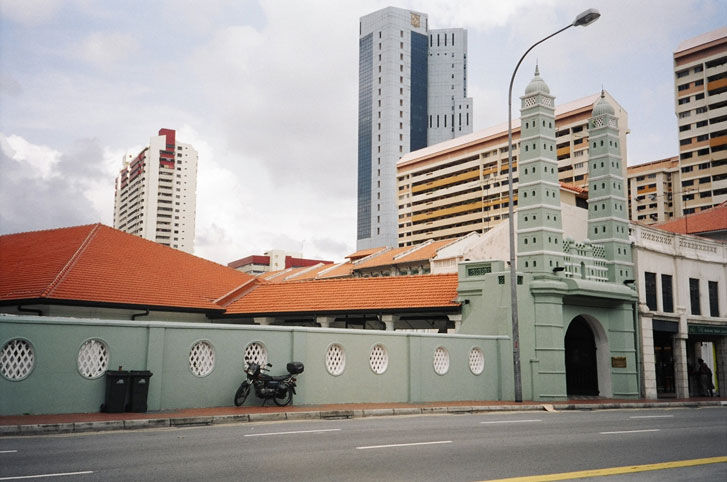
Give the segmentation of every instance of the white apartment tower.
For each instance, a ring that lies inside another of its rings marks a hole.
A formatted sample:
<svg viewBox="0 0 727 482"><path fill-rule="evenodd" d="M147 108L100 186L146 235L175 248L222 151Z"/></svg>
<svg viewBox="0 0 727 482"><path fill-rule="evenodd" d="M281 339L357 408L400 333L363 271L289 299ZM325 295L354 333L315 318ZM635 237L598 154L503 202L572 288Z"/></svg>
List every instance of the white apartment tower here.
<svg viewBox="0 0 727 482"><path fill-rule="evenodd" d="M118 229L167 246L189 253L193 253L194 247L196 208L196 188L198 153L191 145L177 142L175 129L160 129L158 135L151 138L148 146L135 156L127 154L124 158L122 168L115 182L115 196L114 227Z"/></svg>
<svg viewBox="0 0 727 482"><path fill-rule="evenodd" d="M686 215L713 207L727 200L727 26L682 42L674 52L675 100L679 131L679 168L680 185L675 187L675 207L679 215Z"/></svg>
<svg viewBox="0 0 727 482"><path fill-rule="evenodd" d="M473 123L472 100L467 97L467 34L465 29L429 30L427 14L393 7L388 7L360 18L359 59L358 185L357 250L383 246L397 246L398 206L396 187L396 163L404 154L471 132Z"/></svg>

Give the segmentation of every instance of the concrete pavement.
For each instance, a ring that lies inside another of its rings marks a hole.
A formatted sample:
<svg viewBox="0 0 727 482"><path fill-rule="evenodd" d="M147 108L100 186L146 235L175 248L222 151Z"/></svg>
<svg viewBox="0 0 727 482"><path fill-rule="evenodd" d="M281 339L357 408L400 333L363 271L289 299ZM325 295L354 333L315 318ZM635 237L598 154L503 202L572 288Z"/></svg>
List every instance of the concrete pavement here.
<svg viewBox="0 0 727 482"><path fill-rule="evenodd" d="M727 406L727 398L693 398L689 399L652 400L642 399L602 399L566 400L552 403L499 401L469 401L417 403L368 403L285 407L269 406L262 407L258 406L195 408L143 413L84 413L0 416L0 436L39 435L171 427L198 426L237 423L269 421L332 419L385 416L434 414L477 413L506 411L544 411L665 408L688 407Z"/></svg>

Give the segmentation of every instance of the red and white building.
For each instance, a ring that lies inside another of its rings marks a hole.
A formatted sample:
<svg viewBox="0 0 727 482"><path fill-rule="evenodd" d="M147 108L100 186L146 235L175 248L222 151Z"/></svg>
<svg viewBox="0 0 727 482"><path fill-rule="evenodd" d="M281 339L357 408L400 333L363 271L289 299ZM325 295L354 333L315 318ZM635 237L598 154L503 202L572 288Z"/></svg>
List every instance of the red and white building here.
<svg viewBox="0 0 727 482"><path fill-rule="evenodd" d="M197 168L198 156L197 151L190 145L176 141L176 131L171 129L160 129L158 135L151 138L148 146L135 155L125 155L123 162L123 166L115 182L114 227L125 232L193 254L195 233Z"/></svg>

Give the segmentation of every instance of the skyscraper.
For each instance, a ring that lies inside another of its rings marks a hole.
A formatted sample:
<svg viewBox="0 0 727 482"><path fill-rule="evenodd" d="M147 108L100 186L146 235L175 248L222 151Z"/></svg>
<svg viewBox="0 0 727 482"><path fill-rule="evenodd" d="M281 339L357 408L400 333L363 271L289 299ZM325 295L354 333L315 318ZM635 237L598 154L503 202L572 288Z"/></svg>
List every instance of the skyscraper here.
<svg viewBox="0 0 727 482"><path fill-rule="evenodd" d="M678 215L689 214L715 206L727 200L727 120L726 112L727 98L727 26L682 42L674 53L675 99L679 130L679 144L680 186L674 189L676 210Z"/></svg>
<svg viewBox="0 0 727 482"><path fill-rule="evenodd" d="M125 155L123 162L123 166L115 182L114 228L193 254L194 246L196 207L197 152L191 145L177 142L175 129L160 129L158 135L151 138L148 146L136 155Z"/></svg>
<svg viewBox="0 0 727 482"><path fill-rule="evenodd" d="M398 197L396 191L396 163L404 154L472 131L473 117L471 98L466 98L466 58L467 46L466 29L429 30L427 14L393 7L388 7L360 18L359 59L358 185L357 249L365 249L381 246L398 246L397 223Z"/></svg>

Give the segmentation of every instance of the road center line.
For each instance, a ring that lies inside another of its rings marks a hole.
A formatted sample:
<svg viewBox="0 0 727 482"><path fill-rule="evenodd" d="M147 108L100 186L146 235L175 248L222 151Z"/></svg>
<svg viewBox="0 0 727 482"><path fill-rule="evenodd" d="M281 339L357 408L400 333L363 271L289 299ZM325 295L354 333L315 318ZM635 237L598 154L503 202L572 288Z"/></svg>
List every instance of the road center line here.
<svg viewBox="0 0 727 482"><path fill-rule="evenodd" d="M643 465L627 466L564 473L518 477L493 480L487 482L550 482L585 478L590 477L596 477L635 473L667 469L690 467L718 463L727 463L727 456L687 460Z"/></svg>
<svg viewBox="0 0 727 482"><path fill-rule="evenodd" d="M266 436L279 435L300 434L309 433L313 433L330 432L339 431L342 429L320 429L318 430L297 431L277 432L268 433L250 434L243 435L246 437L253 437Z"/></svg>
<svg viewBox="0 0 727 482"><path fill-rule="evenodd" d="M633 419L637 419L656 418L672 418L675 416L673 415L651 415L649 416L631 416L628 418Z"/></svg>
<svg viewBox="0 0 727 482"><path fill-rule="evenodd" d="M622 431L600 432L600 434L627 434L634 433L653 432L657 432L661 430L659 429L644 429L642 430L636 430Z"/></svg>
<svg viewBox="0 0 727 482"><path fill-rule="evenodd" d="M451 441L433 441L431 442L408 443L398 444L381 445L371 446L366 446L356 447L356 449L361 450L383 448L403 447L412 446L430 445L439 444L448 444L453 442Z"/></svg>
<svg viewBox="0 0 727 482"><path fill-rule="evenodd" d="M67 476L84 475L93 474L93 471L81 471L79 472L60 473L48 474L44 474L24 476L20 476L4 477L0 478L0 481L13 480L19 480L41 478L58 477Z"/></svg>
<svg viewBox="0 0 727 482"><path fill-rule="evenodd" d="M484 424L498 424L517 423L525 423L536 422L540 422L543 420L536 419L532 419L530 420L513 420L491 421L483 421L479 423Z"/></svg>
<svg viewBox="0 0 727 482"><path fill-rule="evenodd" d="M11 453L16 453L19 451L15 450L2 450L4 451L0 451L0 454Z"/></svg>

